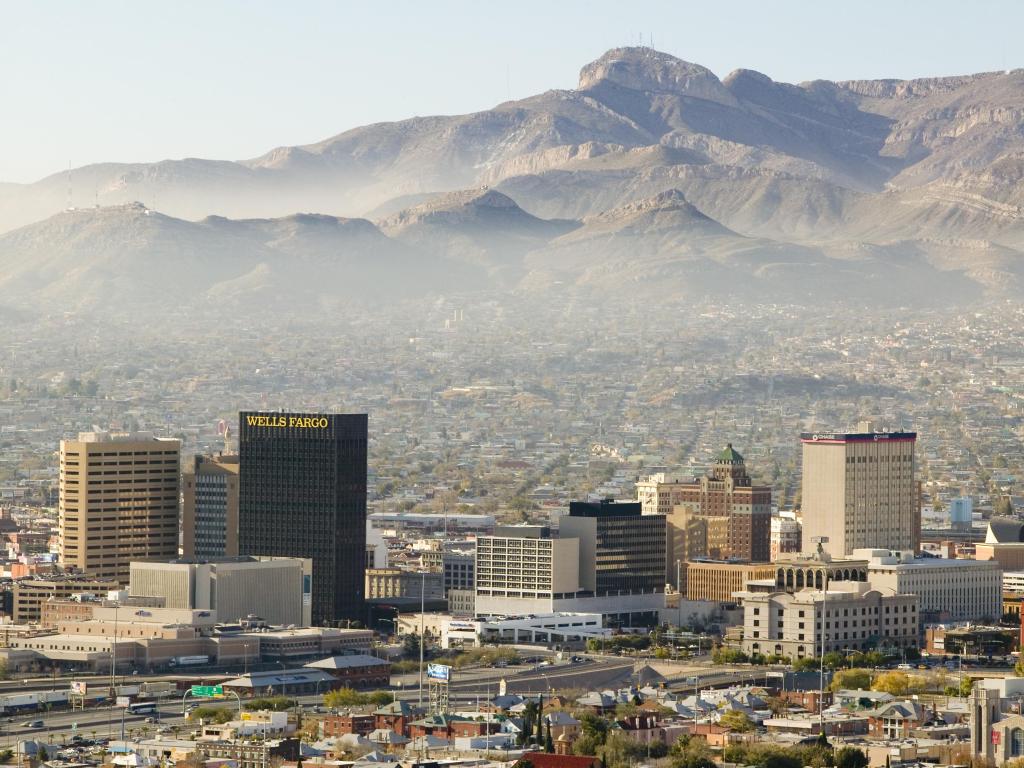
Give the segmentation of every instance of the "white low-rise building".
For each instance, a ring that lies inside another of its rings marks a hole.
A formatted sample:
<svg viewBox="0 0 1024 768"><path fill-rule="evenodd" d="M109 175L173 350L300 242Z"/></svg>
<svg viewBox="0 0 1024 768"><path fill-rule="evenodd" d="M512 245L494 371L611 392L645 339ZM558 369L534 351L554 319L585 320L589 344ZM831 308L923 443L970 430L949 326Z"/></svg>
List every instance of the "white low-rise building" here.
<svg viewBox="0 0 1024 768"><path fill-rule="evenodd" d="M868 561L868 580L873 587L882 591L903 594L914 594L919 597L922 622L994 621L1002 615L1002 570L997 562L962 559L952 559L914 556L913 552L878 549L856 549L852 557Z"/></svg>
<svg viewBox="0 0 1024 768"><path fill-rule="evenodd" d="M1002 584L1003 590L1007 592L1024 593L1024 571L1008 571L1003 573L1002 580Z"/></svg>
<svg viewBox="0 0 1024 768"><path fill-rule="evenodd" d="M798 658L819 656L822 652L856 650L881 647L914 648L919 647L918 599L916 595L886 594L863 582L844 581L830 583L827 590L807 589L795 592L742 592L735 595L742 600L744 615L742 647L745 652Z"/></svg>
<svg viewBox="0 0 1024 768"><path fill-rule="evenodd" d="M549 645L570 642L582 642L590 638L610 636L612 630L603 628L601 613L550 613L521 616L506 616L483 619L468 619L440 614L427 614L422 617L422 626L429 635L439 638L442 648L479 646L493 642ZM398 620L398 634L419 634L421 626L420 614L402 614Z"/></svg>

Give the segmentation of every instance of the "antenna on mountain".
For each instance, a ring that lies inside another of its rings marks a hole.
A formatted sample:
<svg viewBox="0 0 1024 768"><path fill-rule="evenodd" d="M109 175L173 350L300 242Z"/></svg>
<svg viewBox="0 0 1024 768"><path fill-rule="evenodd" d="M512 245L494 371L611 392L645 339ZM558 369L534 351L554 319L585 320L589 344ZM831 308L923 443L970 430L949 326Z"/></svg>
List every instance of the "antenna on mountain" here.
<svg viewBox="0 0 1024 768"><path fill-rule="evenodd" d="M72 172L71 161L70 158L68 162L67 179L67 210L71 210L73 206L72 205L73 198L72 189Z"/></svg>
<svg viewBox="0 0 1024 768"><path fill-rule="evenodd" d="M506 63L506 81L507 101L511 101L510 75L510 64Z"/></svg>

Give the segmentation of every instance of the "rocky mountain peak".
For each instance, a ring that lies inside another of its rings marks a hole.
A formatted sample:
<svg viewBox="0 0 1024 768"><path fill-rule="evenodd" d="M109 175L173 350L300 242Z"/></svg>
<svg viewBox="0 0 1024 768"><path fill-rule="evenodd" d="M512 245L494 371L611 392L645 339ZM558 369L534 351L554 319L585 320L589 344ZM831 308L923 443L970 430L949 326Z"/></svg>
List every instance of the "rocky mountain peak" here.
<svg viewBox="0 0 1024 768"><path fill-rule="evenodd" d="M713 72L704 67L646 47L629 47L610 50L593 62L583 67L580 73L579 90L591 90L606 81L628 89L649 92L665 92L713 101L735 107L736 101Z"/></svg>

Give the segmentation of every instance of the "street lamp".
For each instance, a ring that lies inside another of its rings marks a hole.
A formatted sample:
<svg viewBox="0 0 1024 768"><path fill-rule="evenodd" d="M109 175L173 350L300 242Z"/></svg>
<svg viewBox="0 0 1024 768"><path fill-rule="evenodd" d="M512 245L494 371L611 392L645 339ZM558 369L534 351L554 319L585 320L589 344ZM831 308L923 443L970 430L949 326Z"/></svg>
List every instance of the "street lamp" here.
<svg viewBox="0 0 1024 768"><path fill-rule="evenodd" d="M819 665L820 682L819 693L819 723L820 733L824 736L824 660L827 637L827 601L829 577L829 568L826 562L824 572L822 598L822 615L820 623L821 627L820 631L821 643ZM826 536L814 536L811 541L817 545L817 551L819 555L824 555L823 545L831 540Z"/></svg>
<svg viewBox="0 0 1024 768"><path fill-rule="evenodd" d="M426 570L420 571L421 579L421 607L420 638L419 683L418 706L422 710L423 702L423 686L424 664L425 634L425 582Z"/></svg>
<svg viewBox="0 0 1024 768"><path fill-rule="evenodd" d="M276 662L281 666L282 670L281 684L282 690L282 696L286 696L287 691L287 687L286 672L287 668L284 662L280 659Z"/></svg>

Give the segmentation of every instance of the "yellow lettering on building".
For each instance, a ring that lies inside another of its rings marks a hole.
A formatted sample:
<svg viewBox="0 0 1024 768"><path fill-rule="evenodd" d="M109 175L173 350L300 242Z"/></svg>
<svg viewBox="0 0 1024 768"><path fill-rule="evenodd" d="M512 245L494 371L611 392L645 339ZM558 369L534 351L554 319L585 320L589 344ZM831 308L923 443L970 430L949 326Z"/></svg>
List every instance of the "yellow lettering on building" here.
<svg viewBox="0 0 1024 768"><path fill-rule="evenodd" d="M248 426L253 427L286 428L285 427L308 429L324 429L328 427L328 418L324 417L273 416L247 415L246 420Z"/></svg>

